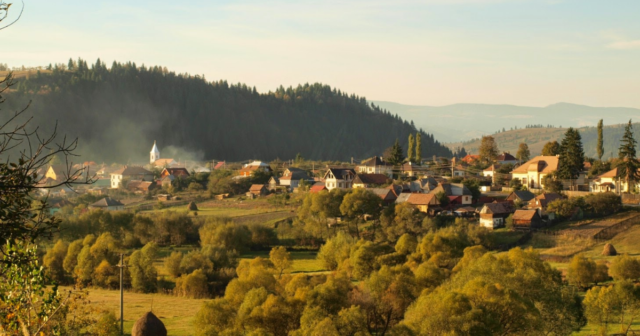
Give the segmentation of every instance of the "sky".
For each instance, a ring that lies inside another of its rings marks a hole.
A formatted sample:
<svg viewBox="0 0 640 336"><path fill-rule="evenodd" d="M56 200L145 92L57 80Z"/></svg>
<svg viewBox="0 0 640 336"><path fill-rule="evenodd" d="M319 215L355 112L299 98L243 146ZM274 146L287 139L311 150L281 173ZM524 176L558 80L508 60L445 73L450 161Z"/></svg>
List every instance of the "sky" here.
<svg viewBox="0 0 640 336"><path fill-rule="evenodd" d="M438 106L459 103L476 103L542 106L563 102L595 106L640 107L640 0L494 0L290 1L122 1L68 0L63 2L24 0L24 13L14 26L0 31L0 62L13 66L34 66L68 62L68 58L82 58L92 63L98 58L110 64L114 61L166 66L171 71L203 75L209 80L225 80L235 83L241 82L265 92L284 86L320 82L372 100L391 101L405 104ZM15 18L22 4L15 0L13 4L8 19Z"/></svg>

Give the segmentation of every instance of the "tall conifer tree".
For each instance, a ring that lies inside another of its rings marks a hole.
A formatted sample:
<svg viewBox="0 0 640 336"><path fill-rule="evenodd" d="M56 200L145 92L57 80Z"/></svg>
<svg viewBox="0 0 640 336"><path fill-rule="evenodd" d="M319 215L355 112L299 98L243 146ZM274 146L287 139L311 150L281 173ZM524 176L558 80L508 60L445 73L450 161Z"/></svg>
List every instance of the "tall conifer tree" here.
<svg viewBox="0 0 640 336"><path fill-rule="evenodd" d="M597 142L597 154L600 161L601 161L604 154L603 137L603 119L602 119L598 122L597 129L597 137L598 135Z"/></svg>
<svg viewBox="0 0 640 336"><path fill-rule="evenodd" d="M414 138L413 134L409 134L408 138L408 142L407 157L410 163L415 161L414 152Z"/></svg>
<svg viewBox="0 0 640 336"><path fill-rule="evenodd" d="M558 168L558 176L562 179L568 179L573 180L577 178L584 168L584 153L580 132L570 127L565 134L565 136L560 145L560 152Z"/></svg>
<svg viewBox="0 0 640 336"><path fill-rule="evenodd" d="M416 142L416 151L415 158L416 162L420 164L421 162L421 135L418 131L415 138Z"/></svg>
<svg viewBox="0 0 640 336"><path fill-rule="evenodd" d="M633 136L632 123L631 119L625 128L625 132L621 140L621 144L619 148L619 158L620 160L617 167L618 169L618 176L624 179L628 187L628 192L632 191L631 185L640 179L640 175L638 172L638 168L640 168L640 164L637 159L636 154L636 146L637 142Z"/></svg>

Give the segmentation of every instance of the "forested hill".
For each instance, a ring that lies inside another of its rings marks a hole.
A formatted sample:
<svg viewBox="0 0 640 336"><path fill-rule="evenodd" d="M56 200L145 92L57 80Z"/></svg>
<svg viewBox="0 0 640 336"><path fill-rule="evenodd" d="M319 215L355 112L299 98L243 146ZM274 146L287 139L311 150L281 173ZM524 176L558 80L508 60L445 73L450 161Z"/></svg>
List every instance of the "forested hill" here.
<svg viewBox="0 0 640 336"><path fill-rule="evenodd" d="M532 155L539 155L544 145L550 141L556 141L561 142L567 130L566 128L544 127L539 127L535 126L525 128L505 131L492 134L496 141L500 150L516 154L520 143L527 143ZM604 153L603 158L606 159L618 156L618 149L623 136L626 124L612 125L604 126L603 131L603 141ZM585 155L595 158L597 154L597 140L598 136L596 127L582 127L577 129L581 134ZM465 152L474 154L478 154L481 141L480 137L475 139L463 142L446 144L452 149L465 148ZM633 127L636 139L640 139L638 131L640 128L640 123L634 123Z"/></svg>
<svg viewBox="0 0 640 336"><path fill-rule="evenodd" d="M156 139L161 149L170 146L178 147L183 160L195 153L198 158L235 161L251 159L269 160L294 158L298 152L307 159L340 160L361 159L380 154L398 138L405 149L408 135L417 132L413 124L368 103L365 98L347 94L325 85L315 84L286 89L281 87L274 92L262 94L244 84L230 85L225 81L208 82L202 77L176 74L160 67L136 67L135 63L115 63L109 68L99 61L91 66L81 60L72 71L55 68L50 71L36 72L16 80L15 90L1 107L5 111L23 106L29 99L33 100L28 112L39 125L50 127L58 120L58 132L80 140L78 151L83 160L93 160L101 162L137 162L146 160L151 146ZM422 133L422 157L451 155L450 150L439 143L430 134Z"/></svg>

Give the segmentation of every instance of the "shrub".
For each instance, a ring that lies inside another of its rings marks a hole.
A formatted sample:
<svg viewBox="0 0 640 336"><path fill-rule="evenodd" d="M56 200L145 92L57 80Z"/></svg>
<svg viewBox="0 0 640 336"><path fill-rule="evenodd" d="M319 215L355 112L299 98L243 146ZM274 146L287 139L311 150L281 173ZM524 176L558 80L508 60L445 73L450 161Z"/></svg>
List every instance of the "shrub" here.
<svg viewBox="0 0 640 336"><path fill-rule="evenodd" d="M567 272L567 280L570 284L584 288L588 286L588 284L595 282L596 268L596 263L592 260L581 255L575 255L572 259L568 267Z"/></svg>
<svg viewBox="0 0 640 336"><path fill-rule="evenodd" d="M633 258L626 254L622 255L615 257L609 269L609 273L616 281L621 280L634 280L640 278L640 260Z"/></svg>
<svg viewBox="0 0 640 336"><path fill-rule="evenodd" d="M207 218L207 220L203 226L199 230L201 245L208 245L221 246L229 250L234 250L240 253L247 251L251 241L251 232L245 225L236 225L232 220L221 218Z"/></svg>
<svg viewBox="0 0 640 336"><path fill-rule="evenodd" d="M183 275L176 280L176 286L174 290L174 293L179 296L194 298L205 298L209 297L209 293L208 289L207 278L202 270L197 270L187 275Z"/></svg>
<svg viewBox="0 0 640 336"><path fill-rule="evenodd" d="M58 240L52 249L48 250L43 259L43 266L46 268L49 275L53 280L59 283L64 282L65 278L64 261L67 254L68 244L62 241L63 240Z"/></svg>
<svg viewBox="0 0 640 336"><path fill-rule="evenodd" d="M172 277L176 278L180 276L182 274L180 266L183 258L183 254L180 252L172 252L171 255L164 259L164 266L167 271Z"/></svg>
<svg viewBox="0 0 640 336"><path fill-rule="evenodd" d="M131 275L131 285L135 291L145 293L151 293L157 291L157 271L153 263L157 254L157 246L153 243L148 243L140 250L134 252L129 259L129 272Z"/></svg>

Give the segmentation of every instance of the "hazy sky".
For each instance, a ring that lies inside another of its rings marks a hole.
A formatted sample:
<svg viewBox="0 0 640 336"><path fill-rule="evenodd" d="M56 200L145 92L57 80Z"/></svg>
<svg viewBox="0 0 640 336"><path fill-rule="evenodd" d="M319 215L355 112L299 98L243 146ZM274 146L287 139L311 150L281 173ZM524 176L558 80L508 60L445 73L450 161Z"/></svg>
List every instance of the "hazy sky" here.
<svg viewBox="0 0 640 336"><path fill-rule="evenodd" d="M166 66L171 70L205 75L208 80L226 79L231 82L243 82L263 92L304 82L321 82L373 100L384 100L417 105L443 105L457 103L497 103L540 106L563 102L600 106L640 106L640 0L527 0L323 1L124 1L63 1L25 0L25 10L21 20L11 28L0 31L0 62L15 66L44 65L81 57L92 63L99 57L110 64L114 60ZM13 15L21 5L14 0Z"/></svg>

